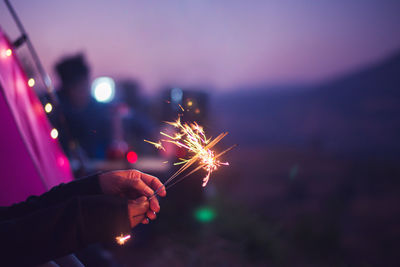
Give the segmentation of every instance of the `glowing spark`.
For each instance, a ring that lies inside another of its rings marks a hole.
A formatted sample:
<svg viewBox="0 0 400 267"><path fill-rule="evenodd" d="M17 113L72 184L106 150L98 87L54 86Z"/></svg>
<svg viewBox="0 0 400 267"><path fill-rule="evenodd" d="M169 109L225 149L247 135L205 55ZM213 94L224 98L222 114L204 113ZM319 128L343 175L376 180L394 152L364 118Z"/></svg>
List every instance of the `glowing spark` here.
<svg viewBox="0 0 400 267"><path fill-rule="evenodd" d="M179 104L180 109L183 111L185 111L183 107Z"/></svg>
<svg viewBox="0 0 400 267"><path fill-rule="evenodd" d="M124 245L131 237L131 235L128 235L130 234L123 236L125 235L120 234L122 235L118 236L115 238L117 243L120 245Z"/></svg>
<svg viewBox="0 0 400 267"><path fill-rule="evenodd" d="M147 141L149 140L144 140L144 141L153 145L158 149L164 150L165 152L165 148L163 147L161 142L160 141L156 143L157 142Z"/></svg>
<svg viewBox="0 0 400 267"><path fill-rule="evenodd" d="M170 122L164 122L174 127L179 131L173 135L162 132L159 133L168 139L162 139L157 143L144 140L145 141L156 146L162 146L162 142L172 143L179 147L187 149L189 156L188 158L180 158L178 162L174 163L174 165L184 165L163 184L167 186L173 186L168 184L180 174L196 162L200 165L182 178L186 177L191 174L201 169L205 170L207 173L203 180L202 186L205 187L209 180L211 173L216 170L222 165L229 165L229 162L221 162L218 158L234 147L231 147L221 153L216 155L216 153L211 149L229 133L222 133L213 140L211 138L207 139L203 127L199 125L195 122L191 123L182 123L179 116L176 121Z"/></svg>

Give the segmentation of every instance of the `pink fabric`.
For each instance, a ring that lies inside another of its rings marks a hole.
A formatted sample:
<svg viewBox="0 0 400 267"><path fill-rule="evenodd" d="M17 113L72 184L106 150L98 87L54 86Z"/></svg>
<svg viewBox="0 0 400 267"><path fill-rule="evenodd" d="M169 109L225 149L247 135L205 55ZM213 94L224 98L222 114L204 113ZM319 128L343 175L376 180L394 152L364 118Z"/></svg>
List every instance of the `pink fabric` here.
<svg viewBox="0 0 400 267"><path fill-rule="evenodd" d="M43 108L34 91L27 84L27 78L14 51L10 57L6 52L11 46L5 35L0 28L0 205L6 205L25 200L28 196L41 194L59 183L71 181L73 178L68 160L64 154L57 140L52 139L50 135L51 128Z"/></svg>

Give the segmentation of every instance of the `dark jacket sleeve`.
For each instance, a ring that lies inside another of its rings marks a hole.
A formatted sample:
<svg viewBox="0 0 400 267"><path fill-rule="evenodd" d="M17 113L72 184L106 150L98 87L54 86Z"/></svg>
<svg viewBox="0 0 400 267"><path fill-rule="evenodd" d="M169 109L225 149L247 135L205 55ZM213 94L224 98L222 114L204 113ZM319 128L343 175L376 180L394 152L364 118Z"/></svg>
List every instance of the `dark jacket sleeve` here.
<svg viewBox="0 0 400 267"><path fill-rule="evenodd" d="M127 200L113 196L102 195L97 175L57 186L40 196L29 197L26 201L7 207L0 207L0 266L30 266L46 262L50 260L76 251L92 243L113 241L116 236L130 232L130 228L127 207Z"/></svg>
<svg viewBox="0 0 400 267"><path fill-rule="evenodd" d="M0 256L2 266L30 266L44 263L50 260L76 251L92 243L101 242L109 242L115 239L117 235L130 232L130 228L127 210L127 200L118 197L102 195L94 195L90 196L76 196L47 207L43 207L25 215L17 218L0 221Z"/></svg>
<svg viewBox="0 0 400 267"><path fill-rule="evenodd" d="M28 213L36 211L44 207L48 207L54 205L72 197L78 196L97 195L103 194L100 187L98 175L97 174L88 177L76 180L66 184L63 183L59 185L54 187L49 191L39 196L30 196L27 200L13 205L9 207L0 207L0 220L12 219L20 216L24 216Z"/></svg>

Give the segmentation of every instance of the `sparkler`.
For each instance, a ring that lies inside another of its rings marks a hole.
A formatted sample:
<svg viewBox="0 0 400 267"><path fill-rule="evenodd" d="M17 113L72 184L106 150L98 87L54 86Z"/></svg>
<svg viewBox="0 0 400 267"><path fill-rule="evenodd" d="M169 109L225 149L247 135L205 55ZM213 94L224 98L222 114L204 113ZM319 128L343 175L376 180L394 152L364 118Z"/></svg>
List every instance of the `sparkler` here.
<svg viewBox="0 0 400 267"><path fill-rule="evenodd" d="M188 176L202 169L206 171L207 173L203 180L202 186L205 187L209 180L211 173L223 165L229 165L229 163L220 161L218 158L236 146L235 145L230 147L217 155L212 148L225 137L228 133L222 133L215 138L214 139L206 137L203 127L195 122L191 123L181 123L181 117L178 117L176 121L170 122L165 122L178 130L175 134L171 135L164 132L159 133L166 138L156 142L145 140L144 141L153 145L158 149L166 150L165 149L162 144L165 143L172 143L178 147L186 149L189 153L189 158L180 158L178 162L174 163L174 165L184 165L164 183L164 187L168 188L181 181ZM175 181L173 180L176 178L196 162L198 162L198 166L181 178ZM154 193L156 194L158 190Z"/></svg>
<svg viewBox="0 0 400 267"><path fill-rule="evenodd" d="M210 179L211 174L223 165L228 166L229 162L222 162L218 159L237 145L234 145L223 151L217 154L213 149L215 145L221 141L228 133L228 132L221 133L214 139L206 137L203 127L195 122L191 123L182 123L179 116L175 122L164 122L179 130L172 135L164 132L159 133L167 139L162 139L156 142L145 140L143 140L161 150L165 150L163 143L171 143L188 151L188 158L181 158L173 165L182 165L163 185L159 187L149 199L155 197L160 189L164 187L166 189L171 187L184 179L190 175L202 169L207 172L203 180L202 186L205 187ZM130 235L123 236L123 235L116 237L118 245L123 245L130 239ZM197 162L198 166L185 175L179 178L177 177Z"/></svg>

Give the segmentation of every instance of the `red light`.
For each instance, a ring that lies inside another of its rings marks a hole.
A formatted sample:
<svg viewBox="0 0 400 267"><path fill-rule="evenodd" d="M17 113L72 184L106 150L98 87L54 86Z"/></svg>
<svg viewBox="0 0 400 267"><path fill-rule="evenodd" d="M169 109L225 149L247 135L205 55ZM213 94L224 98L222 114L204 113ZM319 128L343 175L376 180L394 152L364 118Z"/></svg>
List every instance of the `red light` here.
<svg viewBox="0 0 400 267"><path fill-rule="evenodd" d="M132 164L136 162L138 158L137 154L133 151L130 151L128 152L126 157L128 162Z"/></svg>

